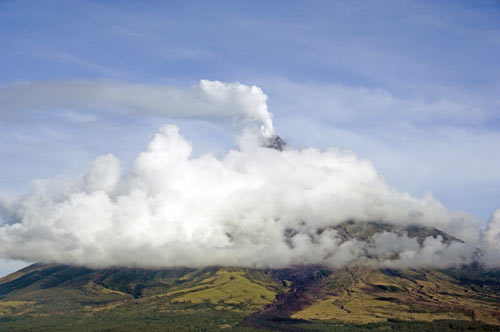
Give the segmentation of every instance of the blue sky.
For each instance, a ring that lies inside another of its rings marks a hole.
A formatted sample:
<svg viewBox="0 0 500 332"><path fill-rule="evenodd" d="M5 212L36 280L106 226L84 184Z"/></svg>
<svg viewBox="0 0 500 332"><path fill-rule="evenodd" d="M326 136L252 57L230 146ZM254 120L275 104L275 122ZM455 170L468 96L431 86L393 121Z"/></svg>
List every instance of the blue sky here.
<svg viewBox="0 0 500 332"><path fill-rule="evenodd" d="M449 209L469 212L486 221L495 209L500 207L500 96L500 3L496 1L112 1L4 1L0 5L0 87L32 81L107 80L186 87L205 79L258 85L269 97L268 103L278 133L296 147L342 147L372 161L381 174L397 189L419 196L430 190ZM142 150L156 129L166 122L175 122L195 145L195 151L221 153L235 144L232 138L233 128L226 123L171 120L152 116L122 115L97 111L81 107L60 115L27 110L22 115L0 109L0 192L15 196L27 192L33 179L81 175L96 156L110 152L129 162ZM3 262L0 273L14 268Z"/></svg>

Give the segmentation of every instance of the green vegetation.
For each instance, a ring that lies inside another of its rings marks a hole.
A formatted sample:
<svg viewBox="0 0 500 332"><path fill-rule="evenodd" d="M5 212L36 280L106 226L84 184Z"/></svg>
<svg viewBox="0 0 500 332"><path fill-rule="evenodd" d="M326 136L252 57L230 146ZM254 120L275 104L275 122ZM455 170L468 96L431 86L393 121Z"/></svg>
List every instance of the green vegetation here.
<svg viewBox="0 0 500 332"><path fill-rule="evenodd" d="M250 313L263 309L265 305L271 303L277 294L285 290L281 283L272 279L263 271L248 269L222 268L153 270L131 269L114 269L96 270L66 266L49 266L37 266L13 277L4 278L0 285L0 331L136 331L140 330L155 331L256 331L249 327L237 327Z"/></svg>
<svg viewBox="0 0 500 332"><path fill-rule="evenodd" d="M347 323L323 322L318 322L314 321L310 323L297 325L297 328L301 328L308 331L328 331L351 332L380 331L405 331L412 332L416 331L423 332L463 331L498 331L498 326L490 326L479 323L467 321L447 320L441 320L430 322L411 322L392 319L389 322L364 324L364 325Z"/></svg>
<svg viewBox="0 0 500 332"><path fill-rule="evenodd" d="M169 308L145 307L141 307L141 303L133 301L109 310L100 311L80 310L67 313L61 312L48 315L18 315L0 318L0 331L7 331L11 332L18 331L94 331L212 331L227 330L243 320L245 315L233 312L213 310L205 307L179 306L169 306ZM242 331L252 331L248 329L238 329Z"/></svg>
<svg viewBox="0 0 500 332"><path fill-rule="evenodd" d="M189 302L197 304L208 302L215 304L219 304L218 309L231 309L240 307L244 304L244 310L256 310L272 302L278 293L265 287L276 288L271 282L265 283L260 283L254 282L247 278L244 271L232 271L225 269L221 269L215 273L215 275L202 281L201 285L190 288L186 288L168 293L165 296L174 296L173 302Z"/></svg>

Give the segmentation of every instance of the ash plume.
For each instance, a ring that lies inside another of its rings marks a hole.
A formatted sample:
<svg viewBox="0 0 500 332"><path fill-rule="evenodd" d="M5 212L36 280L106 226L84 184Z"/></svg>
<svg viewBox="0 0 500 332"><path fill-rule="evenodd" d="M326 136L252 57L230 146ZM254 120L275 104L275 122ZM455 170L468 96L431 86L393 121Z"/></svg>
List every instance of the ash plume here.
<svg viewBox="0 0 500 332"><path fill-rule="evenodd" d="M117 157L109 154L98 157L80 178L54 191L50 181L40 181L29 195L12 200L0 197L0 257L30 261L51 262L99 267L116 266L155 268L177 266L206 266L211 265L261 267L282 267L298 264L323 264L333 266L356 264L397 267L441 266L466 263L476 259L478 250L483 253L480 259L488 265L499 265L500 210L491 218L486 229L482 230L482 221L469 214L449 211L430 194L418 198L392 188L369 162L348 151L332 148L322 151L312 148L294 149L274 133L264 94L257 87L202 81L200 86L191 90L171 92L183 96L190 108L199 105L200 92L204 101L212 98L213 106L190 111L189 116L242 116L249 121L257 121L262 125L261 132L248 127L238 138L238 148L229 151L222 157L207 154L197 157L192 156L192 146L173 125L165 125L155 135L144 151L137 156L131 170L123 170ZM374 222L391 226L367 239L360 237L345 237L343 231L346 220L368 225ZM440 230L436 233L414 237L408 227L414 225ZM212 107L229 104L240 105L238 110L211 113ZM102 103L109 101L108 91L101 96L92 87L93 92ZM156 105L150 111L165 109Z"/></svg>

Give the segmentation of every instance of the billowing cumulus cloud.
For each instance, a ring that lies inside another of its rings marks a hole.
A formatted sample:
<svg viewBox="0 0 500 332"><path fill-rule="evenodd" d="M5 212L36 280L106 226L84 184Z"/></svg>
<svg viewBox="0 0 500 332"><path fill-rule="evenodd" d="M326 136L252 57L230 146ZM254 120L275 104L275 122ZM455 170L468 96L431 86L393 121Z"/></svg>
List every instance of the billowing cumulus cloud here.
<svg viewBox="0 0 500 332"><path fill-rule="evenodd" d="M498 212L492 219L486 231L481 233L481 221L464 213L451 213L431 195L419 198L397 191L385 182L369 161L361 159L351 152L332 148L322 151L312 148L279 150L263 147L261 134L248 128L238 139L239 147L218 158L209 153L195 158L191 154L192 147L175 126L167 125L160 129L143 152L139 154L130 170L122 170L118 159L110 154L98 157L80 179L71 183L53 185L50 181L39 182L31 194L14 201L1 200L1 212L4 223L0 227L0 256L15 259L85 265L94 267L117 266L155 267L225 265L265 267L281 267L294 264L315 263L337 266L353 262L383 266L440 266L470 262L479 248L486 253L496 250L498 234ZM465 241L444 241L441 236L428 236L420 242L403 232L381 232L368 242L353 238L345 240L334 226L348 220L363 222L375 221L396 225L401 229L414 224L438 228ZM489 265L499 264L498 260L490 259Z"/></svg>
<svg viewBox="0 0 500 332"><path fill-rule="evenodd" d="M84 265L94 267L120 266L149 267L228 265L258 267L282 267L297 264L322 264L337 266L354 263L390 267L442 266L466 263L478 258L489 265L500 266L500 210L495 213L483 231L482 221L466 213L449 211L430 194L418 198L392 188L367 160L361 159L351 152L335 148L275 149L269 147L275 137L271 115L267 108L267 96L256 86L202 80L198 85L182 89L160 85L149 85L107 81L39 82L0 87L0 116L24 119L32 112L65 112L88 120L87 113L71 113L79 109L187 119L231 120L242 129L237 148L217 157L210 153L194 157L191 143L180 134L178 126L166 125L159 130L144 151L138 155L130 169L123 169L119 159L110 153L93 160L87 172L78 179L70 181L61 178L35 181L33 190L25 196L15 199L0 196L0 258ZM361 225L387 225L370 237L346 236L342 224L352 220ZM421 231L420 237L411 235L407 227L417 225ZM255 128L252 123L260 124L260 131Z"/></svg>
<svg viewBox="0 0 500 332"><path fill-rule="evenodd" d="M239 83L225 83L217 81L201 80L198 85L186 88L178 88L166 85L152 84L138 84L116 81L69 81L63 82L55 81L22 83L0 86L0 115L15 118L22 117L27 111L34 112L59 112L64 111L66 116L77 117L86 121L87 116L73 112L76 109L81 109L98 111L102 110L139 115L157 116L186 119L192 118L214 120L230 120L243 125L249 122L256 122L260 124L262 133L267 137L272 136L274 132L271 113L267 109L267 97L260 88Z"/></svg>
<svg viewBox="0 0 500 332"><path fill-rule="evenodd" d="M489 250L486 250L484 259L488 264L497 266L500 265L500 209L497 209L493 214L489 220L486 229L483 234L483 240Z"/></svg>

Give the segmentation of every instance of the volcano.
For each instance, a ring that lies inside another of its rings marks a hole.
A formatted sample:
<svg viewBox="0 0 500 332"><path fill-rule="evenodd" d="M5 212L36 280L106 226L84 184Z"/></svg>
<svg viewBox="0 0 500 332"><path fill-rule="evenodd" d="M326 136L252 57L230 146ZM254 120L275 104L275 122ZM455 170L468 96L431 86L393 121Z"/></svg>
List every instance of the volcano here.
<svg viewBox="0 0 500 332"><path fill-rule="evenodd" d="M404 330L497 331L500 327L500 269L488 269L477 263L445 268L385 268L354 263L339 267L315 265L298 265L280 269L219 266L196 268L181 267L155 270L114 267L102 269L74 266L37 263L0 279L0 331L216 331L327 331ZM429 236L439 238L444 242L453 243L461 240L438 230L421 226L397 227L379 222L361 223L351 221L334 226L346 241L353 238L369 243L375 235L388 230L404 233L420 242ZM293 229L288 235L293 238Z"/></svg>
<svg viewBox="0 0 500 332"><path fill-rule="evenodd" d="M275 135L271 137L266 139L265 140L263 144L264 147L271 148L282 152L287 144L280 136L276 135Z"/></svg>

